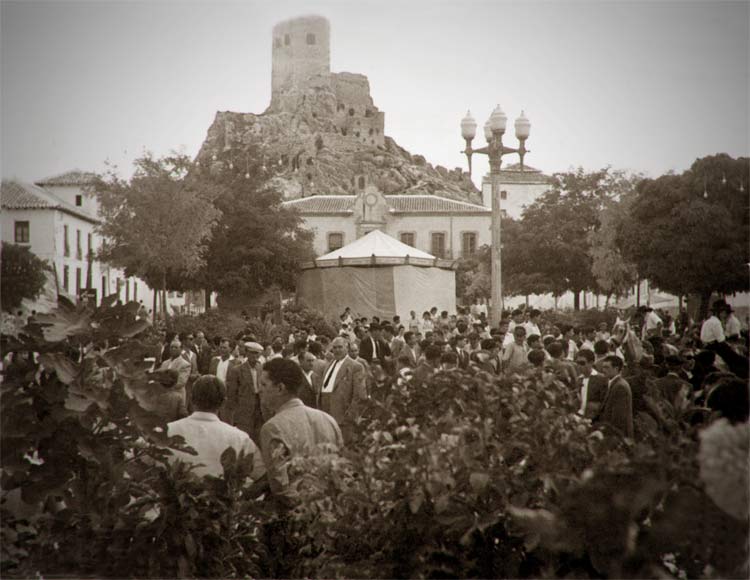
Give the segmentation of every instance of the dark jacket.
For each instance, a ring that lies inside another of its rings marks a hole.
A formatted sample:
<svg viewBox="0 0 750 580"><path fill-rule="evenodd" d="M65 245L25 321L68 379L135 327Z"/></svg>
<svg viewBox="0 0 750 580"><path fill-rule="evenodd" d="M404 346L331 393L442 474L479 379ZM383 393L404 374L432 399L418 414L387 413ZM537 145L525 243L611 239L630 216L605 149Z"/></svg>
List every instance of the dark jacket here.
<svg viewBox="0 0 750 580"><path fill-rule="evenodd" d="M617 376L608 387L606 396L600 412L595 422L608 424L618 430L624 435L631 438L633 437L633 423L632 396L629 384L620 376Z"/></svg>

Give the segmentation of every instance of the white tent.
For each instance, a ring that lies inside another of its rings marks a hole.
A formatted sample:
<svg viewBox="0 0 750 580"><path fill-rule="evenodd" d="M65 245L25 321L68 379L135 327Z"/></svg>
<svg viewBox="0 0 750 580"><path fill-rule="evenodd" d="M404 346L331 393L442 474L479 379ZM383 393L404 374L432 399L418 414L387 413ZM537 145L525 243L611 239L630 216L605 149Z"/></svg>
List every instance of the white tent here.
<svg viewBox="0 0 750 580"><path fill-rule="evenodd" d="M355 315L372 316L388 319L397 314L406 319L410 310L420 313L434 306L440 310L455 311L455 274L452 261L438 259L427 253L402 243L377 229L343 247L316 259L314 263L305 265L297 285L297 299L333 317L338 317L347 305Z"/></svg>

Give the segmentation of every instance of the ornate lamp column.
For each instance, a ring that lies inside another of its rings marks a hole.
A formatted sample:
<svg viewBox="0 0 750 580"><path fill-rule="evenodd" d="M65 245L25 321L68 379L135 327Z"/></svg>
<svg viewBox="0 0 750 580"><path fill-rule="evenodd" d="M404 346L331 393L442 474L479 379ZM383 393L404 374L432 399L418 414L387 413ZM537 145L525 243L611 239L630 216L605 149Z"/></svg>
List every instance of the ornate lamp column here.
<svg viewBox="0 0 750 580"><path fill-rule="evenodd" d="M461 131L467 147L463 152L467 157L470 176L472 167L470 158L476 153L488 155L490 168L492 209L492 220L491 231L492 235L491 258L492 269L491 276L491 302L489 315L491 326L497 326L502 318L503 306L502 279L502 260L501 227L502 215L500 195L498 187L503 155L518 152L522 169L525 154L529 152L524 145L530 133L530 123L522 111L514 124L516 137L519 141L519 148L511 148L503 146L502 139L506 129L507 117L498 104L483 127L488 146L478 149L472 149L471 143L476 134L477 124L469 110L461 122Z"/></svg>

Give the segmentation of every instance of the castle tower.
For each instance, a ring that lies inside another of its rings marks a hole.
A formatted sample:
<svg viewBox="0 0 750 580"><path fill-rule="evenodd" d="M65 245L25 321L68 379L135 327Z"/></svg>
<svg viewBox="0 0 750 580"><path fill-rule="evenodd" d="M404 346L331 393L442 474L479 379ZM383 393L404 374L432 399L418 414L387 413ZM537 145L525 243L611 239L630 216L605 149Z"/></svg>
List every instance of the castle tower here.
<svg viewBox="0 0 750 580"><path fill-rule="evenodd" d="M279 94L289 90L330 84L330 28L328 20L321 16L309 15L282 21L273 27L272 52L272 104Z"/></svg>

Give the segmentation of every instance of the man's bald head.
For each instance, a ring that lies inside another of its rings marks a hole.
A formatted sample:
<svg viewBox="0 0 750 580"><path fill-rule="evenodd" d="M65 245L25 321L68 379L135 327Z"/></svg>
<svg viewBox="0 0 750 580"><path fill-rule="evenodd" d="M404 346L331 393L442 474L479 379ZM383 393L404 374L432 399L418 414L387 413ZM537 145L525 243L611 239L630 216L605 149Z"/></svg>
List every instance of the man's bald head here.
<svg viewBox="0 0 750 580"><path fill-rule="evenodd" d="M335 359L340 360L344 358L347 355L349 342L343 337L340 336L333 339L331 343L331 351Z"/></svg>

